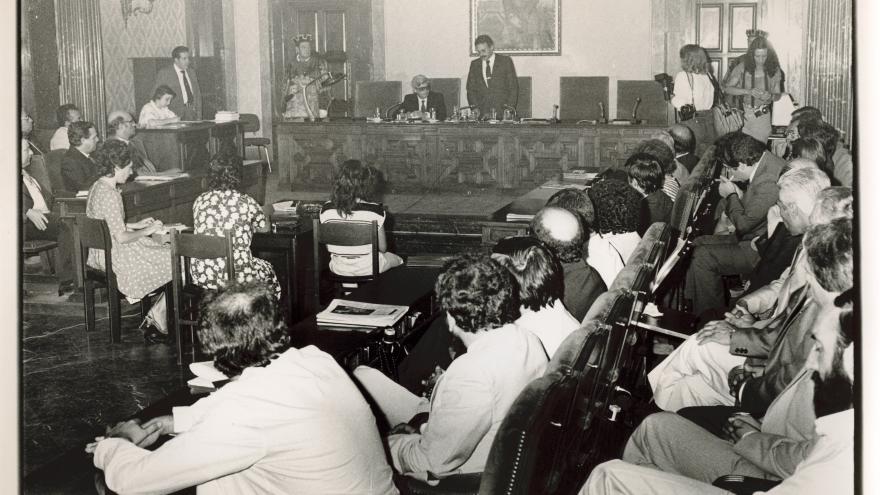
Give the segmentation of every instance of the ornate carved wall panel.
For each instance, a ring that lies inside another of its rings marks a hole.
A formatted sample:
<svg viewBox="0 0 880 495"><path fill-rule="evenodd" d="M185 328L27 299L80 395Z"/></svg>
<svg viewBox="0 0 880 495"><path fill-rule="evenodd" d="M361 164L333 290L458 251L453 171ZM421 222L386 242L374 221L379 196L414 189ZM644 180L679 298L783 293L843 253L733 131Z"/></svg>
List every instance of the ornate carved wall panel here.
<svg viewBox="0 0 880 495"><path fill-rule="evenodd" d="M281 183L300 184L329 184L333 171L348 158L362 159L382 171L390 187L399 190L412 187L429 189L462 183L501 188L532 187L571 169L601 170L610 166L621 166L637 144L664 127L644 126L592 126L561 125L544 126L472 124L376 124L361 122L304 123L284 122L274 124L273 144L276 148Z"/></svg>

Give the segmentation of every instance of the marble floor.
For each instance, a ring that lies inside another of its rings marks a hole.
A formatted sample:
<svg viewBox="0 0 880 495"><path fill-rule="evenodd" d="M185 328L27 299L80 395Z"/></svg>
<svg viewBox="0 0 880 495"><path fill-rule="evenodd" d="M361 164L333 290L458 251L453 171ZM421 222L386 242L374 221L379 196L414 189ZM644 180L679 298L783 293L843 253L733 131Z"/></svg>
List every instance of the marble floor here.
<svg viewBox="0 0 880 495"><path fill-rule="evenodd" d="M84 445L95 436L103 432L104 427L127 417L184 385L189 376L189 371L177 365L173 347L165 345L146 345L138 328L140 321L139 314L136 310L123 317L123 341L118 344L109 344L108 320L98 320L96 332L87 333L80 317L63 317L48 315L24 315L22 326L21 396L23 424L22 458L24 475L44 465L68 451Z"/></svg>

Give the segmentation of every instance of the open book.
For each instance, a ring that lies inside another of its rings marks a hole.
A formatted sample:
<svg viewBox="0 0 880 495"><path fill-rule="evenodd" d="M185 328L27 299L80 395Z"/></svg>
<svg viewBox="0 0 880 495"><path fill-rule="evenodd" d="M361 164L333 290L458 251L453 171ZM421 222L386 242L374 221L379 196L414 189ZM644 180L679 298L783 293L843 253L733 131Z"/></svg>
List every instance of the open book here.
<svg viewBox="0 0 880 495"><path fill-rule="evenodd" d="M326 309L317 315L317 323L323 324L364 327L387 327L393 325L404 316L408 309L408 306L399 306L368 303L338 299L334 299Z"/></svg>

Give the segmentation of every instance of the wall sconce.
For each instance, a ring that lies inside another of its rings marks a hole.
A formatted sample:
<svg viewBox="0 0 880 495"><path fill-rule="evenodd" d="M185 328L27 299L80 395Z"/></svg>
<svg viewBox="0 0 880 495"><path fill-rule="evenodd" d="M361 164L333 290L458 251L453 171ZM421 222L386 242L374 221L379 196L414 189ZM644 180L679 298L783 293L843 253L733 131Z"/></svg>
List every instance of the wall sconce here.
<svg viewBox="0 0 880 495"><path fill-rule="evenodd" d="M126 28L129 17L135 16L140 13L147 14L152 12L155 0L120 0L123 18Z"/></svg>

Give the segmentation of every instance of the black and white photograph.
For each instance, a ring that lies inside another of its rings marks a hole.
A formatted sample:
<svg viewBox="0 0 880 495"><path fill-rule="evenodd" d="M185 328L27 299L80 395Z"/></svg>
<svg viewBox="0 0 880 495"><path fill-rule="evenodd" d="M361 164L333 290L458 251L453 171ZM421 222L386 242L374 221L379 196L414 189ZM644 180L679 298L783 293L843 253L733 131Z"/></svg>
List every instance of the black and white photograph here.
<svg viewBox="0 0 880 495"><path fill-rule="evenodd" d="M19 119L0 131L17 162L6 167L7 250L1 253L8 320L0 384L4 393L0 493L53 494L835 495L880 493L876 390L870 378L879 373L875 257L880 247L871 223L880 169L870 164L877 112L876 35L880 4L863 0L20 0L10 3L4 92Z"/></svg>

